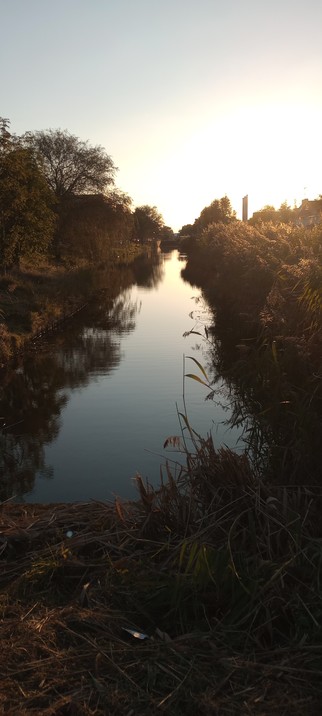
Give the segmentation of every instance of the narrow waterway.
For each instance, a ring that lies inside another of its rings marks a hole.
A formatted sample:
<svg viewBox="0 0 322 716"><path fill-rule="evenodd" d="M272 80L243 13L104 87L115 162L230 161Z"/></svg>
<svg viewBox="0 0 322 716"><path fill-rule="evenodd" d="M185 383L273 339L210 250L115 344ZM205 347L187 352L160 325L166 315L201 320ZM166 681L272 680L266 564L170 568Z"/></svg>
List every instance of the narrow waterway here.
<svg viewBox="0 0 322 716"><path fill-rule="evenodd" d="M121 293L112 306L104 303L104 297L43 345L42 349L26 357L5 380L2 387L1 414L7 421L1 435L2 453L0 467L1 499L13 498L22 501L46 503L95 499L105 500L117 495L123 498L132 498L137 494L133 478L137 472L154 485L159 484L161 467L167 460L174 471L179 456L171 448L162 448L167 437L181 434L177 410L183 412L183 390L189 420L194 429L204 436L211 430L216 447L225 444L235 449L239 433L228 428L229 408L228 400L221 393L219 401L205 401L207 390L199 383L184 376L184 355L186 373L198 373L198 368L187 356L193 356L203 364L202 340L194 334L183 336L194 327L202 307L199 301L200 291L182 280L181 273L185 259L177 251L167 254L161 254L152 274Z"/></svg>

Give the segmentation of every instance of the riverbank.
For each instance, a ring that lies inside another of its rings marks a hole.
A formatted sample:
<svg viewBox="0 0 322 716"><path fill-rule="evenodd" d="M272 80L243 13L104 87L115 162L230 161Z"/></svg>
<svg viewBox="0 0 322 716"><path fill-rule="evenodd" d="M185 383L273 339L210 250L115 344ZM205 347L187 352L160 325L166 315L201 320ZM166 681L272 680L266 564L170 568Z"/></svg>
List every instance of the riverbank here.
<svg viewBox="0 0 322 716"><path fill-rule="evenodd" d="M214 374L225 380L231 387L235 397L233 421L237 424L247 424L247 447L268 481L292 484L321 484L321 461L320 454L322 407L321 355L322 345L322 274L321 255L322 225L310 227L267 223L253 226L244 222L233 222L229 224L212 224L198 237L187 241L188 261L183 276L200 287L213 312L213 332L214 344L209 349Z"/></svg>
<svg viewBox="0 0 322 716"><path fill-rule="evenodd" d="M322 506L322 490L263 486L251 469L245 456L238 456L225 449L216 452L210 439L201 441L176 482L168 469L166 482L158 492L137 479L139 498L136 502L90 503L66 505L35 505L1 504L1 599L2 639L0 703L3 713L16 714L139 715L162 713L178 716L249 713L262 716L282 713L311 716L319 713L322 693L321 586L321 529L318 517Z"/></svg>
<svg viewBox="0 0 322 716"><path fill-rule="evenodd" d="M113 264L94 266L85 261L73 266L64 266L41 259L35 264L26 261L22 262L20 268L0 276L0 362L2 366L29 342L71 315L91 299L98 290L107 285L112 299L116 297L119 284L119 270L131 265L144 251L142 246L134 245L119 254Z"/></svg>

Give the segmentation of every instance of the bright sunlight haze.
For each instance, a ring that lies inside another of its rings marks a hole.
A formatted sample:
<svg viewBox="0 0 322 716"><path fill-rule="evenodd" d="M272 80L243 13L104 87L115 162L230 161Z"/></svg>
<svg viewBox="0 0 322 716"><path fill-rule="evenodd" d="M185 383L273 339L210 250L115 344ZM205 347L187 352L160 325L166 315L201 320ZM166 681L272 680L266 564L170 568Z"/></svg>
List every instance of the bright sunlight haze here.
<svg viewBox="0 0 322 716"><path fill-rule="evenodd" d="M149 0L87 1L12 0L1 7L2 98L0 115L10 119L12 133L21 134L29 130L66 129L83 140L104 146L118 168L116 185L132 197L134 206L145 204L157 206L167 224L175 230L193 221L212 200L227 194L240 218L242 196L249 194L249 214L268 204L279 206L285 199L291 206L305 197L316 198L322 191L320 169L322 162L320 131L322 123L322 4L317 0L274 0L267 2L228 0L224 3L213 0Z"/></svg>

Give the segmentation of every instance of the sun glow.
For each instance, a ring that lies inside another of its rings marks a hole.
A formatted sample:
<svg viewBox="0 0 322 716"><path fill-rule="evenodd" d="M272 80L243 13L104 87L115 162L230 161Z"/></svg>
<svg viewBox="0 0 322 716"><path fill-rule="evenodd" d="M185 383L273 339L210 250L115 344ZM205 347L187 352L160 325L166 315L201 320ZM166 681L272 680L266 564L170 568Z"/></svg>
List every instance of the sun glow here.
<svg viewBox="0 0 322 716"><path fill-rule="evenodd" d="M233 136L232 145L233 152L239 159L232 185L232 192L244 187L250 198L250 208L255 211L267 204L272 204L277 207L286 199L292 206L295 200L298 204L308 191L313 198L322 190L320 174L321 149L316 147L316 140L322 120L322 109L313 111L301 106L276 105L265 107L251 107L236 114L226 125L227 133Z"/></svg>
<svg viewBox="0 0 322 716"><path fill-rule="evenodd" d="M160 159L157 169L151 167L151 182L155 195L159 197L159 207L162 212L165 206L165 220L175 228L180 228L183 223L193 222L203 208L213 200L227 194L238 216L241 217L242 196L249 195L249 215L270 203L278 208L285 199L292 207L295 201L298 206L304 197L316 198L322 190L320 171L322 160L322 149L316 142L322 123L322 108L295 104L279 104L247 106L209 119L192 132L182 136L181 141Z"/></svg>

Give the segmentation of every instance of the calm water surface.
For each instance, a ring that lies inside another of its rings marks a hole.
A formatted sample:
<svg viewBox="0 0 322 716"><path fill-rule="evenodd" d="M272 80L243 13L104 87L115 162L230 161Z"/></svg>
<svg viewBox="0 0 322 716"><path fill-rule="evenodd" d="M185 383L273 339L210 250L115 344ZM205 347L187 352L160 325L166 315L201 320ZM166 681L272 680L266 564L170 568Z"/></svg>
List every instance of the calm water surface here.
<svg viewBox="0 0 322 716"><path fill-rule="evenodd" d="M13 496L19 501L36 502L53 502L95 499L111 499L115 495L130 499L136 495L133 477L137 472L157 486L160 476L160 467L168 458L171 466L179 458L173 450L162 448L167 437L181 434L177 411L183 411L183 356L194 356L203 364L203 353L196 345L203 342L194 335L184 337L184 333L192 329L201 310L197 302L200 291L182 280L180 275L185 259L176 251L160 255L153 272L121 293L112 306L103 297L43 346L40 351L28 357L6 376L2 388L1 413L6 419L7 424L1 435L2 453L0 468L1 500ZM212 432L216 447L224 443L235 449L239 434L222 423L229 417L226 399L220 396L221 406L205 399L206 389L192 379L184 380L186 405L191 425L202 435ZM196 365L186 357L185 372L198 373Z"/></svg>

